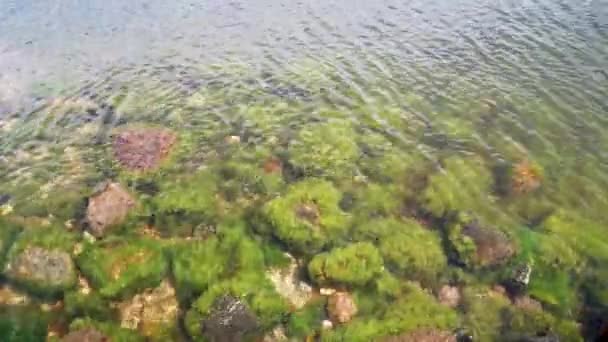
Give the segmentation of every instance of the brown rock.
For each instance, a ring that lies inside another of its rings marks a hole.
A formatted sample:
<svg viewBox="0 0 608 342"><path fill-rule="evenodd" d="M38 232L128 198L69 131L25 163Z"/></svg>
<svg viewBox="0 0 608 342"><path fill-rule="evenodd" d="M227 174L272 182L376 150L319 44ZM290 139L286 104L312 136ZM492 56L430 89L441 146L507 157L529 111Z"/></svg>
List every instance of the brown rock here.
<svg viewBox="0 0 608 342"><path fill-rule="evenodd" d="M449 307L453 308L459 305L461 297L459 288L454 286L444 285L440 290L438 294L438 299L440 303Z"/></svg>
<svg viewBox="0 0 608 342"><path fill-rule="evenodd" d="M456 342L457 340L456 336L452 333L444 331L429 329L420 329L408 333L396 336L391 336L381 341L386 342Z"/></svg>
<svg viewBox="0 0 608 342"><path fill-rule="evenodd" d="M327 310L329 318L336 324L345 323L349 322L356 314L358 310L355 302L353 297L349 293L345 292L337 292L329 297L327 306Z"/></svg>
<svg viewBox="0 0 608 342"><path fill-rule="evenodd" d="M515 298L514 297L513 303L516 307L526 311L542 311L542 304L536 300L528 296L519 296Z"/></svg>
<svg viewBox="0 0 608 342"><path fill-rule="evenodd" d="M92 328L85 328L70 333L63 337L62 341L65 342L110 342L110 339L104 335L100 332Z"/></svg>
<svg viewBox="0 0 608 342"><path fill-rule="evenodd" d="M135 205L135 201L132 196L117 183L106 183L102 191L90 198L86 214L86 218L89 228L89 232L96 237L100 237L104 235L108 227L120 223L125 219L131 208Z"/></svg>
<svg viewBox="0 0 608 342"><path fill-rule="evenodd" d="M159 128L140 128L138 129L129 129L118 134L113 141L113 148L115 157L123 167L133 171L146 171L158 167L168 154L171 148L175 143L177 139L174 133L168 130Z"/></svg>
<svg viewBox="0 0 608 342"><path fill-rule="evenodd" d="M490 228L482 227L476 222L471 222L464 227L463 233L471 238L475 242L476 248L476 260L480 266L490 266L502 264L512 256L515 252L514 246L505 234L498 230Z"/></svg>

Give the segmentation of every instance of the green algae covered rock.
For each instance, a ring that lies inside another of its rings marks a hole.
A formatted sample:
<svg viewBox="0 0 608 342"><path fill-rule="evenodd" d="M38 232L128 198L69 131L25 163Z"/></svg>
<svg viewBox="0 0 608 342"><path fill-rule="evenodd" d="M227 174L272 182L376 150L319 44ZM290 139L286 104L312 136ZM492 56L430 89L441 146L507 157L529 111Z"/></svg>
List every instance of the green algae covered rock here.
<svg viewBox="0 0 608 342"><path fill-rule="evenodd" d="M54 297L71 288L76 284L77 276L75 267L70 253L75 240L75 236L58 228L48 227L49 228L32 229L24 231L20 234L9 252L7 264L3 273L12 281L24 287L36 295Z"/></svg>
<svg viewBox="0 0 608 342"><path fill-rule="evenodd" d="M298 252L310 254L318 251L325 246L330 244L341 237L348 231L350 221L348 216L340 208L341 193L330 183L326 181L308 179L292 185L284 196L276 198L266 203L261 210L265 220L269 223L272 234Z"/></svg>
<svg viewBox="0 0 608 342"><path fill-rule="evenodd" d="M503 314L504 325L502 329L505 331L505 337L512 337L515 341L517 337L528 336L541 336L544 334L553 335L564 341L583 341L578 324L577 322L558 318L546 312L539 308L511 307L509 312Z"/></svg>
<svg viewBox="0 0 608 342"><path fill-rule="evenodd" d="M325 123L306 127L301 130L295 140L290 143L288 150L291 163L308 175L325 175L331 177L344 177L353 174L355 163L359 156L359 151L355 139L355 132L350 123L343 121L332 121Z"/></svg>
<svg viewBox="0 0 608 342"><path fill-rule="evenodd" d="M220 327L212 323L223 317L230 320L231 316L222 309L228 301L239 307L241 313L252 322L245 327L243 336L254 335L275 326L288 310L288 304L275 290L273 285L266 276L265 254L263 248L246 233L244 223L236 221L222 224L219 229L218 237L198 242L193 242L191 246L176 246L173 259L173 266L178 293L182 296L202 294L195 300L186 316L186 327L189 334L197 341L212 340Z"/></svg>
<svg viewBox="0 0 608 342"><path fill-rule="evenodd" d="M497 291L480 286L466 287L463 292L464 325L468 332L470 332L475 340L484 341L496 341L500 335L503 323L503 314L509 310L510 302L503 292Z"/></svg>
<svg viewBox="0 0 608 342"><path fill-rule="evenodd" d="M373 341L382 338L409 332L422 328L451 330L457 327L458 321L456 312L442 305L432 296L416 285L411 283L404 283L398 296L391 299L387 302L377 297L358 293L356 299L359 309L358 315L348 324L341 325L334 330L324 331L321 336L321 341L354 341L358 342Z"/></svg>
<svg viewBox="0 0 608 342"><path fill-rule="evenodd" d="M464 327L473 334L474 340L487 341L501 340L510 341L518 341L526 337L531 337L546 334L555 334L563 341L581 341L580 332L575 322L556 317L545 311L537 304L524 304L516 299L513 305L502 288L498 287L491 289L481 286L473 286L463 289Z"/></svg>
<svg viewBox="0 0 608 342"><path fill-rule="evenodd" d="M477 219L465 214L461 213L453 221L448 227L448 237L450 245L459 261L468 268L477 269L487 267L491 267L505 264L516 252L516 246L504 232L492 227L482 225Z"/></svg>
<svg viewBox="0 0 608 342"><path fill-rule="evenodd" d="M113 318L115 314L114 310L110 305L109 301L101 297L98 292L93 292L85 294L74 290L66 293L64 297L64 306L66 315L70 318L86 317L98 320L109 320Z"/></svg>
<svg viewBox="0 0 608 342"><path fill-rule="evenodd" d="M321 329L321 319L325 314L325 310L326 302L325 298L319 298L313 300L303 307L294 312L292 312L286 325L286 331L289 337L304 338L313 334Z"/></svg>
<svg viewBox="0 0 608 342"><path fill-rule="evenodd" d="M356 221L365 220L365 221L373 218L390 216L393 215L398 214L403 204L400 195L400 191L394 186L371 183L363 187L356 188L353 194L353 200L354 202L350 210L356 218Z"/></svg>
<svg viewBox="0 0 608 342"><path fill-rule="evenodd" d="M187 313L185 319L186 328L190 336L196 341L218 341L217 337L223 332L228 336L234 336L233 341L246 340L261 336L263 332L273 327L280 322L287 313L289 308L287 304L275 291L271 283L261 274L255 274L251 272L247 272L236 277L215 284L206 291L193 303L192 307ZM231 325L222 327L222 321L232 322ZM237 310L229 310L230 306Z"/></svg>
<svg viewBox="0 0 608 342"><path fill-rule="evenodd" d="M230 222L221 224L218 229L218 234L203 240L190 241L179 243L171 248L172 262L172 268L178 292L182 298L194 295L198 295L205 291L212 284L224 278L236 275L243 271L263 273L265 269L265 255L263 249L246 232L243 222Z"/></svg>
<svg viewBox="0 0 608 342"><path fill-rule="evenodd" d="M373 244L365 242L351 244L342 248L338 248L334 249L329 252L316 255L311 261L308 266L308 271L311 278L317 283L321 285L330 284L341 284L355 286L360 285L364 285L383 271L383 262L382 257L379 252Z"/></svg>
<svg viewBox="0 0 608 342"><path fill-rule="evenodd" d="M168 266L162 247L157 241L142 239L128 239L110 238L96 243L85 244L83 252L77 258L78 265L84 275L90 280L92 285L99 290L100 295L105 298L120 298L134 293L145 288L157 286L165 276Z"/></svg>
<svg viewBox="0 0 608 342"><path fill-rule="evenodd" d="M443 162L443 169L429 176L427 188L422 192L420 200L423 208L437 217L442 217L452 212L459 211L472 211L477 213L487 211L487 205L490 199L490 193L493 182L492 175L481 159L477 158L448 157Z"/></svg>
<svg viewBox="0 0 608 342"><path fill-rule="evenodd" d="M77 319L70 324L70 332L75 332L87 329L93 329L104 335L112 342L143 342L145 339L130 329L122 328L115 323L111 322L97 321L86 318L84 319Z"/></svg>
<svg viewBox="0 0 608 342"><path fill-rule="evenodd" d="M146 210L148 214L154 218L154 225L160 232L162 236L190 236L198 225L212 224L217 218L219 209L217 197L218 191L218 176L213 170L205 169L188 176L168 179L159 182L159 192L147 202Z"/></svg>
<svg viewBox="0 0 608 342"><path fill-rule="evenodd" d="M371 241L375 241L387 265L396 272L411 279L422 280L430 280L436 278L441 271L446 267L447 263L446 257L443 251L440 237L438 233L425 228L415 221L408 219L403 220L389 219L380 219L367 222L356 228L355 235L358 239Z"/></svg>

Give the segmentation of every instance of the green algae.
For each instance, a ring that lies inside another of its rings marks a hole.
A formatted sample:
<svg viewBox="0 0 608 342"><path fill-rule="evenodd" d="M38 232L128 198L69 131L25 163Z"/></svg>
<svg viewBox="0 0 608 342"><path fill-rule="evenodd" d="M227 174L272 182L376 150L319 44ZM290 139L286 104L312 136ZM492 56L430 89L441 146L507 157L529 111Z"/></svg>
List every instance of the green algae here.
<svg viewBox="0 0 608 342"><path fill-rule="evenodd" d="M3 308L0 312L0 336L2 336L2 340L8 342L32 342L45 341L47 334L47 324L49 320L49 314L44 314L30 308Z"/></svg>
<svg viewBox="0 0 608 342"><path fill-rule="evenodd" d="M352 244L342 248L337 248L325 253L317 254L310 262L308 266L308 271L311 278L320 285L335 284L340 284L354 286L366 284L381 272L383 268L383 261L379 251L370 243L363 242Z"/></svg>
<svg viewBox="0 0 608 342"><path fill-rule="evenodd" d="M217 298L228 295L244 301L257 317L262 330L267 330L279 323L288 310L287 303L275 292L274 288L265 275L266 266L264 252L257 242L248 237L243 231L244 227L237 222L229 224L223 231L221 239L204 241L204 245L194 245L189 249L179 249L173 259L178 291L201 295L193 303L185 318L186 329L194 339L203 341L200 324Z"/></svg>
<svg viewBox="0 0 608 342"><path fill-rule="evenodd" d="M78 265L83 273L99 291L100 295L104 298L124 298L144 289L157 286L165 276L168 268L168 263L165 257L162 246L154 240L109 238L99 242L85 244L83 251L77 258Z"/></svg>
<svg viewBox="0 0 608 342"><path fill-rule="evenodd" d="M442 248L442 244L439 234L423 227L418 223L410 219L406 219L401 221L393 219L381 219L379 220L372 220L363 224L355 229L355 234L360 240L375 241L383 258L389 267L397 273L411 279L416 279L426 281L436 278L448 264Z"/></svg>
<svg viewBox="0 0 608 342"><path fill-rule="evenodd" d="M368 297L362 293L356 296L357 301L360 311L357 317L351 323L337 327L336 330L324 331L321 337L321 341L368 341L412 331L421 328L445 329L450 330L456 328L458 321L456 312L440 304L430 295L415 284L406 283L401 287L399 295L387 303L375 297Z"/></svg>
<svg viewBox="0 0 608 342"><path fill-rule="evenodd" d="M10 221L49 220L53 228L35 227L20 234L21 226L0 222L0 260L4 264L30 244L71 253L79 239L78 221L95 184L108 178L128 186L142 204L110 238L85 244L82 253L75 257L81 273L94 285L91 294L82 295L71 285L50 292L64 297L64 310L75 327L94 326L119 341L137 340L137 333L119 329L110 302L154 286L167 277L176 285L187 336L203 341L200 325L219 296L232 295L245 303L259 319L262 333L283 323L289 336L301 339L317 335L325 341L370 341L423 328L463 329L481 341L519 339L549 330L568 342L580 340L576 321L584 321L583 304L606 308L605 284L608 277L602 268L608 258L605 240L605 169L600 158L583 155L560 139L569 134L549 105L525 97L505 114L506 99L464 87L447 91L448 104L417 93L416 87L406 87L388 95L382 91L383 81L364 99L359 90L335 82L339 77L325 65L290 65L292 74L263 76L271 86L243 91L226 85L251 77L243 66L216 68L209 73L222 73L224 83L202 87L184 98L166 98L156 82L128 85L116 94L102 94L103 101L112 104L123 127L171 127L179 138L168 158L158 168L148 172L129 172L116 162L100 124L76 129L82 104L66 103L40 111L23 129L0 138L2 154L20 148L21 159L11 155L0 172L3 182L0 191L12 194ZM284 252L292 252L307 269L302 279L321 286L334 286L351 291L360 310L352 321L324 331L320 322L326 317L325 298L315 299L294 312L264 275L269 268L288 265ZM478 243L466 233L466 226L476 220L483 228L502 233L516 248L512 258L490 266L478 260ZM506 295L492 292L490 285L511 280L514 270L523 265L531 266L529 283L520 290L543 304L539 311L518 309ZM524 159L541 171L542 185L528 194L513 190L514 166ZM446 282L463 289L463 301L453 310L439 303L427 288L437 289ZM528 127L550 127L554 135L534 134L508 116L513 113L526 118ZM161 235L159 240L145 239L134 235L141 226ZM15 283L33 294L46 294L39 285ZM317 90L330 86L345 98L321 99L331 95ZM111 267L135 258L115 279ZM77 163L69 165L65 146L76 149ZM39 141L25 145L31 132ZM58 146L48 149L40 148L50 141ZM600 139L593 131L589 139Z"/></svg>
<svg viewBox="0 0 608 342"><path fill-rule="evenodd" d="M291 185L284 196L276 198L266 203L262 208L262 215L270 226L269 231L283 242L298 252L310 254L318 251L329 244L344 236L348 230L350 217L340 209L339 205L341 198L340 192L329 182L320 180L308 179Z"/></svg>
<svg viewBox="0 0 608 342"><path fill-rule="evenodd" d="M290 162L300 169L307 175L324 175L329 177L344 176L348 174L353 174L355 162L359 156L359 149L353 138L355 136L355 132L351 124L340 121L332 121L314 126L309 126L302 128L297 137L289 146L288 150Z"/></svg>

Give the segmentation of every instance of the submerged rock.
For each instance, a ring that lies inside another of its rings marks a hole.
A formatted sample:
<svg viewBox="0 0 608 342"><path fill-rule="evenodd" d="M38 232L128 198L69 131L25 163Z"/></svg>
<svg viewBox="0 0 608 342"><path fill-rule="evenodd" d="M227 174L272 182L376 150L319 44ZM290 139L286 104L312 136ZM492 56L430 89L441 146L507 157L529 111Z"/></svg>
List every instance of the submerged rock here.
<svg viewBox="0 0 608 342"><path fill-rule="evenodd" d="M136 295L131 299L118 304L122 327L134 330L139 330L144 336L158 336L169 330L176 324L179 307L174 289L169 282L165 280L156 288L147 290L140 294Z"/></svg>
<svg viewBox="0 0 608 342"><path fill-rule="evenodd" d="M69 286L74 282L76 275L74 264L68 253L56 250L48 250L38 247L28 247L14 258L7 267L7 272L9 277L20 282L24 282L43 287L63 288Z"/></svg>
<svg viewBox="0 0 608 342"><path fill-rule="evenodd" d="M291 255L287 255L290 260L290 265L282 269L278 268L274 268L268 271L266 275L273 284L277 293L290 302L293 307L297 309L301 308L309 301L312 296L312 287L298 278L298 263Z"/></svg>
<svg viewBox="0 0 608 342"><path fill-rule="evenodd" d="M202 323L202 331L204 336L211 342L239 342L245 340L247 336L253 333L258 329L259 325L257 318L245 303L234 297L226 295L217 299L212 307L211 312Z"/></svg>
<svg viewBox="0 0 608 342"><path fill-rule="evenodd" d="M461 298L460 292L459 288L454 286L445 285L441 287L441 288L438 294L438 299L440 303L449 307L453 308L458 306L460 302Z"/></svg>
<svg viewBox="0 0 608 342"><path fill-rule="evenodd" d="M113 225L121 223L127 216L132 207L135 205L135 201L131 194L125 190L117 183L106 183L102 190L89 199L86 215L89 230L91 234L97 237L103 236L106 232L107 228Z"/></svg>
<svg viewBox="0 0 608 342"><path fill-rule="evenodd" d="M502 264L515 253L515 248L512 243L505 234L497 230L489 228L481 227L478 222L473 221L465 225L462 231L462 233L472 239L476 247L476 262L482 266L489 266Z"/></svg>
<svg viewBox="0 0 608 342"><path fill-rule="evenodd" d="M353 297L349 293L345 292L337 292L329 297L327 307L327 312L329 317L333 322L337 324L341 324L349 322L357 313L358 309Z"/></svg>
<svg viewBox="0 0 608 342"><path fill-rule="evenodd" d="M391 336L381 341L386 342L456 342L457 340L456 336L453 333L439 330L431 329L420 329L411 332L396 336Z"/></svg>
<svg viewBox="0 0 608 342"><path fill-rule="evenodd" d="M123 167L132 171L145 171L153 169L159 166L162 161L166 158L177 139L174 133L168 130L159 128L138 128L136 129L128 129L118 134L113 141L113 148L115 157Z"/></svg>
<svg viewBox="0 0 608 342"><path fill-rule="evenodd" d="M84 328L79 330L72 332L63 337L62 342L110 342L110 339L102 333L97 330L93 328Z"/></svg>

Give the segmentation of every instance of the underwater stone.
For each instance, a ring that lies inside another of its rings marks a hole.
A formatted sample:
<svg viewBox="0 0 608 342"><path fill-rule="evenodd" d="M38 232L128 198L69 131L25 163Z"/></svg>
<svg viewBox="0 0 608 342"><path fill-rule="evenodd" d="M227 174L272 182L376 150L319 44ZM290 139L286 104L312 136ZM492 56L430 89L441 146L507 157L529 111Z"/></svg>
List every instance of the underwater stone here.
<svg viewBox="0 0 608 342"><path fill-rule="evenodd" d="M203 335L208 338L210 342L239 342L245 340L246 337L257 330L259 326L258 320L245 303L232 296L224 295L216 300L211 310L210 314L202 323L202 327Z"/></svg>
<svg viewBox="0 0 608 342"><path fill-rule="evenodd" d="M339 324L347 323L357 314L358 310L357 306L353 297L349 293L345 292L337 292L330 296L328 300L327 307L327 313L329 317L334 323Z"/></svg>
<svg viewBox="0 0 608 342"><path fill-rule="evenodd" d="M461 233L465 236L471 239L475 245L475 254L474 259L475 263L481 266L492 266L502 264L508 260L515 252L515 247L505 234L498 230L481 226L477 221L471 221L463 226Z"/></svg>
<svg viewBox="0 0 608 342"><path fill-rule="evenodd" d="M419 329L414 331L410 332L397 336L392 336L382 340L382 342L457 342L457 338L453 333L439 330L431 329Z"/></svg>
<svg viewBox="0 0 608 342"><path fill-rule="evenodd" d="M79 330L71 332L62 338L62 342L108 342L111 340L106 336L97 330L93 328L84 328Z"/></svg>
<svg viewBox="0 0 608 342"><path fill-rule="evenodd" d="M443 285L438 294L438 299L440 303L449 307L453 308L458 306L461 298L460 291L458 287L447 285Z"/></svg>
<svg viewBox="0 0 608 342"><path fill-rule="evenodd" d="M168 130L159 128L138 128L134 129L129 129L119 133L115 138L113 142L113 148L115 157L123 167L132 171L145 171L153 169L159 166L162 161L166 158L177 139L174 133Z"/></svg>
<svg viewBox="0 0 608 342"><path fill-rule="evenodd" d="M117 183L106 183L104 189L99 193L90 198L86 214L86 218L90 233L96 237L104 236L108 227L121 223L127 216L131 208L135 205L135 201L131 194L125 190Z"/></svg>
<svg viewBox="0 0 608 342"><path fill-rule="evenodd" d="M14 258L7 267L7 273L10 278L20 283L30 284L34 287L39 288L45 288L62 289L70 287L75 281L76 273L72 259L68 253L63 252L56 250L48 250L38 247L28 247Z"/></svg>
<svg viewBox="0 0 608 342"><path fill-rule="evenodd" d="M72 259L68 253L56 250L48 250L38 247L28 247L14 258L7 267L7 272L9 277L19 282L37 283L40 286L47 286L63 288L71 286L75 279L75 268Z"/></svg>
<svg viewBox="0 0 608 342"><path fill-rule="evenodd" d="M267 271L266 275L273 284L277 293L290 302L293 307L297 309L301 308L309 301L312 296L312 287L298 278L298 263L292 256L287 254L291 264L282 269L276 268Z"/></svg>
<svg viewBox="0 0 608 342"><path fill-rule="evenodd" d="M135 295L133 298L118 304L121 320L121 327L131 329L138 330L145 336L157 336L162 334L166 330L170 329L176 324L179 306L176 296L175 290L166 279L156 288L147 290L140 294Z"/></svg>

